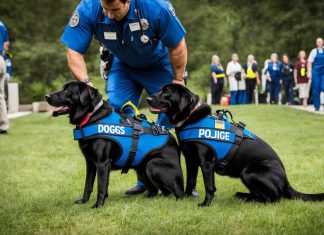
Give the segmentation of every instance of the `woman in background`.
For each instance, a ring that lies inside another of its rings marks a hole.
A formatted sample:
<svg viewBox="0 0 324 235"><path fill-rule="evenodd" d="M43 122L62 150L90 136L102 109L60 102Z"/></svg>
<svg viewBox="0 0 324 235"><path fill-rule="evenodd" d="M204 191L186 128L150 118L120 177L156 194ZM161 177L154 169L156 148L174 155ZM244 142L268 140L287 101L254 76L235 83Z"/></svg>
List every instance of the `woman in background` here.
<svg viewBox="0 0 324 235"><path fill-rule="evenodd" d="M257 85L261 84L260 83L258 68L257 64L253 55L249 55L247 58L247 63L243 65L243 71L242 69L243 75L243 76L246 80L245 79L246 85L247 104L253 103L252 102L253 95Z"/></svg>
<svg viewBox="0 0 324 235"><path fill-rule="evenodd" d="M220 100L221 98L224 85L224 81L225 77L224 71L222 65L221 65L219 56L215 55L213 55L212 58L212 60L210 68L211 76L210 83L212 99L212 104L220 104Z"/></svg>
<svg viewBox="0 0 324 235"><path fill-rule="evenodd" d="M294 83L294 66L289 62L289 58L287 54L283 54L282 59L283 61L281 70L282 74L283 83L286 99L286 104L291 105L294 103L293 91Z"/></svg>
<svg viewBox="0 0 324 235"><path fill-rule="evenodd" d="M273 104L278 104L279 100L279 95L281 87L282 81L281 67L281 63L282 62L278 61L278 55L275 53L274 52L271 56L271 60L268 64L268 66L265 72L266 73L268 74L268 78L270 85L270 103Z"/></svg>
<svg viewBox="0 0 324 235"><path fill-rule="evenodd" d="M228 77L230 89L231 96L230 99L230 105L241 104L246 104L246 88L245 79L242 79L242 68L239 62L238 63L239 59L238 54L234 53L232 56L232 60L228 63L226 70L226 74Z"/></svg>
<svg viewBox="0 0 324 235"><path fill-rule="evenodd" d="M294 78L295 84L297 84L299 91L299 98L300 100L301 98L303 107L307 107L307 102L309 95L310 86L309 84L309 80L307 76L307 67L306 52L303 50L299 51L298 60L295 64L294 71Z"/></svg>

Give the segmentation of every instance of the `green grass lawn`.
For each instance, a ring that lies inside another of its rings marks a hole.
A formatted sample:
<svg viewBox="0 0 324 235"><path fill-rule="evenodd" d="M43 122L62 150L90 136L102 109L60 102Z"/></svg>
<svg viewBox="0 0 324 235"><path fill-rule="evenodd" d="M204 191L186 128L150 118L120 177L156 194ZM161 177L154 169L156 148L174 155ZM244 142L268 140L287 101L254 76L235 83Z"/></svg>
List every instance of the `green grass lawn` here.
<svg viewBox="0 0 324 235"><path fill-rule="evenodd" d="M96 187L89 203L81 206L74 205L73 201L81 197L85 178L85 164L84 159L72 137L73 126L68 123L68 117L50 118L48 114L34 114L27 117L11 120L10 134L0 136L0 234L9 234L140 234L324 234L324 203L307 203L300 201L283 200L278 203L270 204L244 203L233 197L236 191L246 191L240 180L216 175L217 196L209 208L198 208L197 204L203 200L204 192L202 178L199 174L198 187L201 196L197 199L187 198L177 201L172 197L158 196L150 200L143 197L125 198L124 193L129 187L134 185L136 180L134 171L130 171L127 175L122 175L118 172L113 172L110 179L109 196L104 207L96 210L90 209L96 199ZM308 193L324 192L324 117L322 116L282 107L272 106L241 106L230 108L236 120L244 121L249 129L270 144L280 156L284 164L292 186L297 190Z"/></svg>

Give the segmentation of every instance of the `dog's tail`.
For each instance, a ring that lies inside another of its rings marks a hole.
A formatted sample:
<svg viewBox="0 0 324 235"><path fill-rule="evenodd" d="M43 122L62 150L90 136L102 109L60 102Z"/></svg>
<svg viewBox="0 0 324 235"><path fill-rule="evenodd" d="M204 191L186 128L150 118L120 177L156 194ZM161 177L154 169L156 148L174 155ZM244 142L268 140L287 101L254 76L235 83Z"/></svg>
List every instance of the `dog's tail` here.
<svg viewBox="0 0 324 235"><path fill-rule="evenodd" d="M314 194L307 194L299 192L294 189L288 184L287 189L284 195L285 198L290 199L300 199L304 201L324 201L324 193Z"/></svg>

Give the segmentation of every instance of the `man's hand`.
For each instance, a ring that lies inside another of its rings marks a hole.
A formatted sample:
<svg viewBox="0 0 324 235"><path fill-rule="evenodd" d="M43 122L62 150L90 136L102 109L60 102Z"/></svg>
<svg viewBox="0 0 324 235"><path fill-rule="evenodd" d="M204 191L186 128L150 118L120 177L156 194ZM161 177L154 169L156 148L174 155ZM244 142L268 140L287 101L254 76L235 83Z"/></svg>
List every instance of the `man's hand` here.
<svg viewBox="0 0 324 235"><path fill-rule="evenodd" d="M185 86L185 80L184 79L180 80L177 80L175 79L171 82L174 84L178 84L184 86Z"/></svg>
<svg viewBox="0 0 324 235"><path fill-rule="evenodd" d="M94 84L92 82L88 82L87 85L91 87L95 88Z"/></svg>

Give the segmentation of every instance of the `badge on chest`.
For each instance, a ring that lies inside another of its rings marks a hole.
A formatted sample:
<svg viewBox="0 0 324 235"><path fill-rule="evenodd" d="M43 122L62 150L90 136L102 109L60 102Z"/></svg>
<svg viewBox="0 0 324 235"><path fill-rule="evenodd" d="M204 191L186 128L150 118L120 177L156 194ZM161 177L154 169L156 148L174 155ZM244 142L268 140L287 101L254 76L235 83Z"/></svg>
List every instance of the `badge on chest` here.
<svg viewBox="0 0 324 235"><path fill-rule="evenodd" d="M115 32L104 32L104 39L107 40L117 40L117 33Z"/></svg>
<svg viewBox="0 0 324 235"><path fill-rule="evenodd" d="M139 22L133 22L135 23L130 23L129 26L131 32L133 32L141 30L141 28Z"/></svg>

